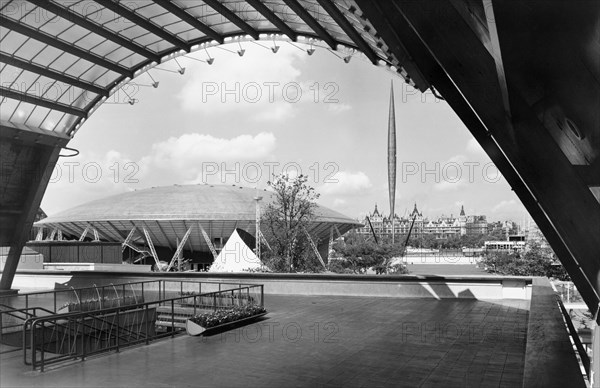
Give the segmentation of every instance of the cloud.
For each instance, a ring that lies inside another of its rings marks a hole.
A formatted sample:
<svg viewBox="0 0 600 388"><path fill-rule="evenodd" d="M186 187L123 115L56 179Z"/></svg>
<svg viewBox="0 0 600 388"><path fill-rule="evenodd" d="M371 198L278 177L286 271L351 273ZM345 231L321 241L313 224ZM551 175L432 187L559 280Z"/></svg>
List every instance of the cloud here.
<svg viewBox="0 0 600 388"><path fill-rule="evenodd" d="M464 186L467 182L466 180L462 179L456 181L454 180L443 180L433 185L434 190L439 191L451 191L456 190Z"/></svg>
<svg viewBox="0 0 600 388"><path fill-rule="evenodd" d="M93 152L82 153L72 158L60 159L55 168L49 182L48 188L44 196L42 207L46 212L51 215L57 212L83 203L102 198L136 188L140 182L141 173L139 164L127 156L115 150L109 150L103 155L99 155Z"/></svg>
<svg viewBox="0 0 600 388"><path fill-rule="evenodd" d="M178 137L171 137L165 141L153 144L151 154L146 156L140 161L144 174L155 174L157 170L161 170L177 182L192 183L205 182L204 176L223 175L224 170L232 169L236 171L244 170L239 162L261 160L272 154L276 146L276 137L271 133L262 132L254 136L248 135L242 135L229 139L215 137L211 135L192 133L185 134ZM210 173L214 170L215 174Z"/></svg>
<svg viewBox="0 0 600 388"><path fill-rule="evenodd" d="M362 194L372 187L372 184L369 178L365 173L361 171L353 173L353 172L341 171L336 173L326 182L319 188L319 192L326 195L355 195Z"/></svg>
<svg viewBox="0 0 600 388"><path fill-rule="evenodd" d="M338 207L346 205L348 203L347 200L340 198L336 198L335 200L334 198L333 205L334 207Z"/></svg>
<svg viewBox="0 0 600 388"><path fill-rule="evenodd" d="M518 206L518 204L516 200L502 200L494 206L491 208L492 213L496 213L514 211Z"/></svg>
<svg viewBox="0 0 600 388"><path fill-rule="evenodd" d="M328 111L334 113L340 113L351 110L352 106L348 104L342 103L330 103L326 105Z"/></svg>
<svg viewBox="0 0 600 388"><path fill-rule="evenodd" d="M229 54L222 50L209 49L215 58L214 64L209 67L205 64L184 57L177 60L189 70L190 78L177 96L184 111L193 112L197 111L209 115L220 115L234 111L238 114L246 115L255 121L280 121L294 116L294 105L302 100L304 88L299 80L301 72L298 66L307 57L295 49L283 44L276 55L263 55L264 48L249 44L245 48L246 52L243 58ZM240 48L236 45L222 47L235 52ZM203 54L196 53L189 55L195 58L201 58Z"/></svg>

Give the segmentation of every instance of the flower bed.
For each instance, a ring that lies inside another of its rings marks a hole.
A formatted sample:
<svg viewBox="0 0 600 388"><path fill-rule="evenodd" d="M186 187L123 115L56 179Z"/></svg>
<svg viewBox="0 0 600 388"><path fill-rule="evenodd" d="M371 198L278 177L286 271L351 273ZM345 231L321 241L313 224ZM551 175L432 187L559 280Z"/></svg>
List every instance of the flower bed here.
<svg viewBox="0 0 600 388"><path fill-rule="evenodd" d="M209 294L210 295L198 294L194 292L179 292L179 296L197 296L197 298L190 298L176 302L183 306L194 307L194 300L197 307L213 308L215 302L217 308L233 306L237 306L252 305L256 304L256 300L253 296L243 293L222 291L222 292L215 295Z"/></svg>
<svg viewBox="0 0 600 388"><path fill-rule="evenodd" d="M264 307L257 305L247 305L245 306L237 306L224 310L219 310L209 313L201 314L191 318L187 322L186 327L189 335L197 335L201 334L207 330L225 326L246 320L253 319L266 314L267 313Z"/></svg>

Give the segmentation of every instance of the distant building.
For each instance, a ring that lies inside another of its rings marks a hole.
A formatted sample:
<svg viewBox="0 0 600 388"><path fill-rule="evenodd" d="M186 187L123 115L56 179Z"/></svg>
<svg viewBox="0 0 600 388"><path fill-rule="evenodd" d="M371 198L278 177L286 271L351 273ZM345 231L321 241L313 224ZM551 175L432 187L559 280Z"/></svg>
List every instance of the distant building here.
<svg viewBox="0 0 600 388"><path fill-rule="evenodd" d="M418 209L415 202L413 210L407 217L400 217L394 213L393 231L392 228L392 220L391 216L386 216L380 213L376 204L373 212L368 215L363 221L364 227L357 229L357 233L365 235L372 235L369 223L370 221L376 236L389 237L394 233L397 235L407 235L414 218L414 223L412 231L412 236L434 235L436 239L447 239L454 236L486 234L488 229L487 219L485 215L466 215L463 206L458 217L452 217L442 216L436 219L427 220Z"/></svg>
<svg viewBox="0 0 600 388"><path fill-rule="evenodd" d="M486 241L484 244L484 248L486 252L504 252L508 253L520 251L524 249L526 245L526 241Z"/></svg>

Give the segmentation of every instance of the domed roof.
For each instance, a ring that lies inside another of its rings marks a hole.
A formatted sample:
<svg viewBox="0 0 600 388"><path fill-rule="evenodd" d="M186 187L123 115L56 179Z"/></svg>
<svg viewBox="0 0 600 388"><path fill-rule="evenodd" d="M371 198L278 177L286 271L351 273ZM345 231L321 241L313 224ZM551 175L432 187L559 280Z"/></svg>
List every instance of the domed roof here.
<svg viewBox="0 0 600 388"><path fill-rule="evenodd" d="M263 197L260 202L262 208L274 200L274 193L266 190L258 190L235 185L216 185L201 184L197 185L180 185L156 187L123 193L86 203L64 211L40 221L35 225L40 225L60 222L126 220L255 220L255 196ZM337 212L322 206L318 206L315 210L315 221L325 222L356 223L356 221Z"/></svg>
<svg viewBox="0 0 600 388"><path fill-rule="evenodd" d="M109 241L122 241L135 226L140 233L144 228L148 230L155 244L159 246L176 246L176 240L181 238L191 226L194 230L189 241L194 249L209 249L201 234L205 232L211 239L217 237L228 238L235 228L241 228L254 235L255 229L256 196L263 197L260 201L261 209L274 200L276 193L233 185L200 185L183 185L165 186L133 191L115 195L83 204L36 222L35 226L52 229L56 228L67 234L78 237L87 229L95 228L101 239ZM334 224L342 234L362 224L340 213L322 206L316 206L315 217L307 231L322 241L328 241L331 228Z"/></svg>

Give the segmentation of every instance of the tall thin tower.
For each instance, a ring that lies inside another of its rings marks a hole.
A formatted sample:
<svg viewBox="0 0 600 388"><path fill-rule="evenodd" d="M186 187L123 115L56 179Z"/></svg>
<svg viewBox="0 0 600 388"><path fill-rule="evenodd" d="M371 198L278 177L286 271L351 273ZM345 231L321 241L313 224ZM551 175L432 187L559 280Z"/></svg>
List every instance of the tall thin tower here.
<svg viewBox="0 0 600 388"><path fill-rule="evenodd" d="M392 79L391 84L388 130L388 180L389 190L390 212L390 216L392 219L392 243L395 243L395 201L396 179L396 138L395 115L393 84L393 80Z"/></svg>

